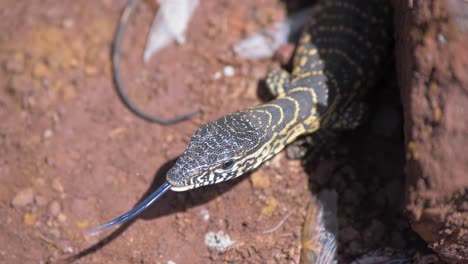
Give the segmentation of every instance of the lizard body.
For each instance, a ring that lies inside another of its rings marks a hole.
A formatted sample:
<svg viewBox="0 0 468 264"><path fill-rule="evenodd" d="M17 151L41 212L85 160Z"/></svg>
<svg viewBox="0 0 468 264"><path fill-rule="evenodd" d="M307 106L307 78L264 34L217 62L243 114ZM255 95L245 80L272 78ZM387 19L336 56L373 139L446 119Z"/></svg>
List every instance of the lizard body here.
<svg viewBox="0 0 468 264"><path fill-rule="evenodd" d="M312 134L320 139L322 134L330 130L353 129L360 125L364 118L366 108L361 100L368 88L373 86L380 73L380 68L391 43L391 27L392 19L388 0L322 0L316 5L313 17L304 29L294 56L292 73L279 69L270 72L266 80L267 86L276 99L261 105L226 115L215 121L201 126L194 134L186 150L167 174L166 182L150 195L128 212L88 231L95 234L112 227L126 222L135 217L147 208L169 190L182 191L229 180L240 176L256 168L282 150L300 136Z"/></svg>

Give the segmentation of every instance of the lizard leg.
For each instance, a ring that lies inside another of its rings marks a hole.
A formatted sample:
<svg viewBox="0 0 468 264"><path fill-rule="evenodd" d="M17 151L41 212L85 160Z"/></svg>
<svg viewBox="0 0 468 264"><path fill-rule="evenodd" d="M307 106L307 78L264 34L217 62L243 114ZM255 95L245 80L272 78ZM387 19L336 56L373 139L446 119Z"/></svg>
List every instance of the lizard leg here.
<svg viewBox="0 0 468 264"><path fill-rule="evenodd" d="M269 71L265 80L267 87L271 94L275 97L280 97L285 95L288 89L290 82L290 73L285 70L280 68L276 68Z"/></svg>
<svg viewBox="0 0 468 264"><path fill-rule="evenodd" d="M336 120L330 128L322 128L312 133L303 135L286 147L286 154L289 159L316 160L324 157L334 159L340 157L340 154L337 147L338 137L338 132L341 130L351 130L356 128L366 120L368 115L368 108L366 104L360 102L354 104L347 108L338 112L337 115Z"/></svg>
<svg viewBox="0 0 468 264"><path fill-rule="evenodd" d="M332 153L337 141L337 133L329 129L321 129L312 134L307 134L300 137L286 147L286 154L289 159L301 159L314 160L319 158L323 156L334 156L334 154ZM325 149L328 153L323 154Z"/></svg>
<svg viewBox="0 0 468 264"><path fill-rule="evenodd" d="M360 103L355 103L343 110L338 112L337 119L335 123L332 126L333 129L346 130L351 130L355 129L363 123L367 119L368 115L368 108L366 104L359 102Z"/></svg>

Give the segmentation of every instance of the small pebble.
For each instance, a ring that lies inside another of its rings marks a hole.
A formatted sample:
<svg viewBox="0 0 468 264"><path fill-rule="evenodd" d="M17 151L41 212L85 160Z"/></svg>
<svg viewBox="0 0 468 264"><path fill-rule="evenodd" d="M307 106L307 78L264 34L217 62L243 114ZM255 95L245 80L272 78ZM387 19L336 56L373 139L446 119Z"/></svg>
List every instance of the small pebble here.
<svg viewBox="0 0 468 264"><path fill-rule="evenodd" d="M252 174L250 179L254 188L259 189L266 189L270 187L270 180L259 170L258 170L253 173Z"/></svg>
<svg viewBox="0 0 468 264"><path fill-rule="evenodd" d="M57 239L58 238L60 238L61 234L60 230L56 228L52 228L48 230L48 234L49 234L53 237Z"/></svg>
<svg viewBox="0 0 468 264"><path fill-rule="evenodd" d="M32 188L25 188L27 189L20 190L13 199L12 201L12 205L15 207L23 207L27 205L32 204L34 200L34 192Z"/></svg>
<svg viewBox="0 0 468 264"><path fill-rule="evenodd" d="M32 72L33 77L38 78L43 78L49 76L50 72L50 71L47 65L41 62L35 65Z"/></svg>
<svg viewBox="0 0 468 264"><path fill-rule="evenodd" d="M291 44L284 44L286 45L281 45L276 51L274 55L275 59L278 60L281 65L287 65L289 62L293 54L295 49L295 45Z"/></svg>
<svg viewBox="0 0 468 264"><path fill-rule="evenodd" d="M66 85L65 85L63 89L64 99L66 100L70 100L75 98L76 97L76 93L74 85L70 84Z"/></svg>
<svg viewBox="0 0 468 264"><path fill-rule="evenodd" d="M174 141L174 135L172 134L168 134L167 136L166 134L165 140L166 142L171 143Z"/></svg>
<svg viewBox="0 0 468 264"><path fill-rule="evenodd" d="M39 178L35 178L34 181L34 185L37 186L43 186L45 183L45 179L41 177L37 177Z"/></svg>
<svg viewBox="0 0 468 264"><path fill-rule="evenodd" d="M87 220L83 220L85 221L79 221L75 223L76 227L80 228L81 229L86 228L90 226L90 222Z"/></svg>
<svg viewBox="0 0 468 264"><path fill-rule="evenodd" d="M74 20L70 18L66 18L68 19L65 19L62 23L63 28L68 29L73 27L74 25Z"/></svg>
<svg viewBox="0 0 468 264"><path fill-rule="evenodd" d="M208 221L210 219L210 215L208 210L206 209L202 209L200 212L200 214L202 217L204 221Z"/></svg>
<svg viewBox="0 0 468 264"><path fill-rule="evenodd" d="M58 178L54 178L52 182L52 187L55 191L60 192L64 192L64 190L63 186Z"/></svg>
<svg viewBox="0 0 468 264"><path fill-rule="evenodd" d="M5 87L7 92L11 95L12 95L18 98L22 97L27 91L27 88L32 86L30 82L30 81L25 78L18 76L13 76L13 77L9 79Z"/></svg>
<svg viewBox="0 0 468 264"><path fill-rule="evenodd" d="M29 225L34 225L36 221L36 215L31 213L26 213L25 215L24 213L23 220L24 224Z"/></svg>
<svg viewBox="0 0 468 264"><path fill-rule="evenodd" d="M228 65L224 67L223 72L224 76L229 77L233 77L235 74L235 70L233 66Z"/></svg>
<svg viewBox="0 0 468 264"><path fill-rule="evenodd" d="M62 247L62 251L65 253L72 254L74 251L72 246L67 245L67 246Z"/></svg>
<svg viewBox="0 0 468 264"><path fill-rule="evenodd" d="M53 134L52 130L48 129L44 131L43 136L44 139L49 139Z"/></svg>
<svg viewBox="0 0 468 264"><path fill-rule="evenodd" d="M224 234L223 230L216 233L212 232L205 233L205 237L204 242L207 247L217 250L219 252L223 252L230 246L236 242L231 240L228 234Z"/></svg>
<svg viewBox="0 0 468 264"><path fill-rule="evenodd" d="M65 215L62 213L60 213L57 218L61 223L62 221L62 223L66 221L67 219L66 215Z"/></svg>
<svg viewBox="0 0 468 264"><path fill-rule="evenodd" d="M84 70L87 77L88 76L93 76L97 74L98 72L98 68L94 66L89 66L91 65L87 66L86 66Z"/></svg>
<svg viewBox="0 0 468 264"><path fill-rule="evenodd" d="M47 202L44 196L40 195L36 195L34 198L34 200L35 204L39 206L43 206L46 205Z"/></svg>
<svg viewBox="0 0 468 264"><path fill-rule="evenodd" d="M127 130L125 127L119 127L114 129L110 132L109 133L109 137L112 139L116 139L125 134Z"/></svg>
<svg viewBox="0 0 468 264"><path fill-rule="evenodd" d="M55 201L52 201L49 205L48 209L49 213L53 216L57 216L59 215L61 210L61 206L60 206L59 202Z"/></svg>
<svg viewBox="0 0 468 264"><path fill-rule="evenodd" d="M24 64L24 54L20 53L17 53L11 58L5 61L4 66L5 71L8 73L21 73L23 72L25 67Z"/></svg>
<svg viewBox="0 0 468 264"><path fill-rule="evenodd" d="M271 216L278 206L279 204L278 199L277 201L274 197L270 197L266 202L267 205L263 208L262 209L262 214L264 214L268 216Z"/></svg>
<svg viewBox="0 0 468 264"><path fill-rule="evenodd" d="M222 76L221 72L215 72L213 75L213 79L216 80L220 79Z"/></svg>
<svg viewBox="0 0 468 264"><path fill-rule="evenodd" d="M278 170L279 169L283 167L284 165L283 155L277 155L270 159L271 166L273 167L273 168Z"/></svg>
<svg viewBox="0 0 468 264"><path fill-rule="evenodd" d="M437 33L437 39L439 43L443 44L447 43L447 39L446 38L443 34L439 33L438 35Z"/></svg>

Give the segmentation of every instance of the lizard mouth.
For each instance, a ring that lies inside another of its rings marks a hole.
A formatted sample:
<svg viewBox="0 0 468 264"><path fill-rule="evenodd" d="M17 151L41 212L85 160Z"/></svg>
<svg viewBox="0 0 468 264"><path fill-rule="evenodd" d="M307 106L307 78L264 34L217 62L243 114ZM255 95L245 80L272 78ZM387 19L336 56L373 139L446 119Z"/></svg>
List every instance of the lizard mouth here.
<svg viewBox="0 0 468 264"><path fill-rule="evenodd" d="M195 187L195 185L180 186L176 186L172 185L171 188L172 191L179 192L188 191L186 190L194 189Z"/></svg>

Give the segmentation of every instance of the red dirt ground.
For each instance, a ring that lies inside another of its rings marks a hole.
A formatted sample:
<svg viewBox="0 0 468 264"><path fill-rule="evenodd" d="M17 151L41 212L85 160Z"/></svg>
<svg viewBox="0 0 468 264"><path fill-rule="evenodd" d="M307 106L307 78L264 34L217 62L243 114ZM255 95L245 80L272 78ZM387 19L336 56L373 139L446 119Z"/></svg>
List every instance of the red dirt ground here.
<svg viewBox="0 0 468 264"><path fill-rule="evenodd" d="M252 62L236 58L231 46L242 38L284 17L284 4L275 0L201 1L190 26L186 46L169 46L153 58L147 66L142 63L143 46L156 8L145 2L140 5L125 37L121 69L123 78L134 101L148 112L166 117L200 108L202 114L189 121L166 127L147 123L137 118L125 108L114 91L110 70L110 46L120 13L126 1L52 1L24 1L2 0L0 4L0 63L0 121L0 263L37 263L52 262L82 252L82 256L76 263L200 263L228 261L258 263L297 263L299 258L301 230L308 202L316 185L309 183L309 176L298 161L288 161L282 153L248 177L184 193L170 193L136 220L100 243L105 236L89 237L82 233L84 229L112 218L128 210L161 182L171 162L181 154L195 129L200 125L227 113L260 103L257 93L258 83L265 75L268 67L278 63L272 60ZM337 165L344 180L334 177L324 180L322 174L328 175L335 162L322 162L318 170L309 170L310 177L340 192L342 210L339 214L340 240L345 246L340 249L341 259L345 262L370 250L383 247L406 248L420 243L419 238L412 233L403 211L403 163L404 157L401 120L397 120L397 133L373 136L369 132L359 139L353 139L361 156L348 163L357 164L357 172L348 165ZM223 253L210 250L204 243L204 235L210 231L227 233L236 243ZM235 76L213 78L228 65L234 66ZM285 222L274 232L262 233L275 226L289 214Z"/></svg>

